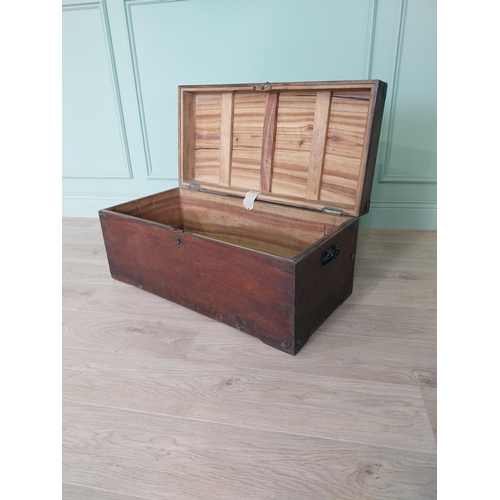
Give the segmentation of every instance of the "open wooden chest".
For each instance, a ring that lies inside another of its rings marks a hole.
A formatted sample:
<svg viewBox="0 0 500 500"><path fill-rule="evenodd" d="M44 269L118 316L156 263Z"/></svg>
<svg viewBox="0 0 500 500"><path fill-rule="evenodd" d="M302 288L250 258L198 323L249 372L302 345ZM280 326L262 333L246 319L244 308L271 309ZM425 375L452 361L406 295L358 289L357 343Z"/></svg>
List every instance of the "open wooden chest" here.
<svg viewBox="0 0 500 500"><path fill-rule="evenodd" d="M325 319L348 298L352 291L359 216L368 211L387 84L377 80L356 81L189 86L179 86L179 187L99 211L111 277L180 304L251 335L276 348L295 355Z"/></svg>

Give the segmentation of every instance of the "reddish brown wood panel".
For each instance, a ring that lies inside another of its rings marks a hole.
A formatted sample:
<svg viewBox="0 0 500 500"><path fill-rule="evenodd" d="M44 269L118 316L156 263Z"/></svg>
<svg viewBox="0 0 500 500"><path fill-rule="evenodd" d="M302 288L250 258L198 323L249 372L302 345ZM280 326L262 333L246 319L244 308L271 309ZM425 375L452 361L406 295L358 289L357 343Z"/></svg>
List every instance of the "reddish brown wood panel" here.
<svg viewBox="0 0 500 500"><path fill-rule="evenodd" d="M295 276L293 263L289 261L169 228L156 223L136 219L104 209L99 213L112 277L182 305L252 335L277 348L289 352L293 341Z"/></svg>
<svg viewBox="0 0 500 500"><path fill-rule="evenodd" d="M315 330L327 319L329 315L349 297L352 292L354 267L358 228L358 219L353 219L351 223L343 227L336 233L317 245L297 263L296 277L295 314L296 319L295 332L295 354L304 345ZM327 249L331 248L334 244L338 244L339 252L337 257L324 266L322 263L322 255Z"/></svg>

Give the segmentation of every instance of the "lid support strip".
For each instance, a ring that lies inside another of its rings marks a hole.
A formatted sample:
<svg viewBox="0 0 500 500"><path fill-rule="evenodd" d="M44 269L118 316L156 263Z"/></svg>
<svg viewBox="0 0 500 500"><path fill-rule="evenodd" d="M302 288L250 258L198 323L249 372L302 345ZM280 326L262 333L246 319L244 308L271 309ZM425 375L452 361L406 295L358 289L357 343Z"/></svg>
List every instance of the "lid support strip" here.
<svg viewBox="0 0 500 500"><path fill-rule="evenodd" d="M188 182L194 179L195 173L195 121L196 95L185 91L182 95L182 101L180 118L182 130L182 136L179 137L180 144L179 151L183 154L179 163L180 167L179 177L182 182Z"/></svg>
<svg viewBox="0 0 500 500"><path fill-rule="evenodd" d="M271 193L272 173L274 158L274 154L278 105L279 93L271 91L267 95L266 105L263 129L262 149L260 171L260 191L266 193Z"/></svg>
<svg viewBox="0 0 500 500"><path fill-rule="evenodd" d="M326 141L329 121L331 101L331 91L318 91L316 99L315 112L313 126L313 132L309 163L308 177L306 191L306 199L318 200L319 199L325 154Z"/></svg>
<svg viewBox="0 0 500 500"><path fill-rule="evenodd" d="M220 145L220 156L219 179L219 184L223 186L230 186L231 180L231 171L233 136L233 124L234 102L234 92L223 92L222 97L221 122Z"/></svg>

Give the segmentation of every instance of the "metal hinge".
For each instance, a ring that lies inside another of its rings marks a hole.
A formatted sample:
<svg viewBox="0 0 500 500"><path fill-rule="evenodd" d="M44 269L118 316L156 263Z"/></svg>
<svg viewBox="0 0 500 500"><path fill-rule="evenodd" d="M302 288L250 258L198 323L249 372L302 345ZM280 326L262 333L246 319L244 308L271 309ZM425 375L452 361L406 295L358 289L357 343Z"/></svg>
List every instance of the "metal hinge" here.
<svg viewBox="0 0 500 500"><path fill-rule="evenodd" d="M189 185L189 189L196 190L201 190L201 185L199 184L194 183L190 183Z"/></svg>
<svg viewBox="0 0 500 500"><path fill-rule="evenodd" d="M341 215L342 213L342 209L328 206L326 206L323 208L323 212L330 214L337 215Z"/></svg>
<svg viewBox="0 0 500 500"><path fill-rule="evenodd" d="M271 90L271 86L268 81L266 84L254 85L252 86L252 90L269 91Z"/></svg>

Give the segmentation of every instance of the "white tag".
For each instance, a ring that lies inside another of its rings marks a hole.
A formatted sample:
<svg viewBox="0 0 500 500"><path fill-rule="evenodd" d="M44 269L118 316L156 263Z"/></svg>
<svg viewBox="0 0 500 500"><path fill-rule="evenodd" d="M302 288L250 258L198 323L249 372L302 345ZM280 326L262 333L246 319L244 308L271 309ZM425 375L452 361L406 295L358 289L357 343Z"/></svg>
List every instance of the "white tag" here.
<svg viewBox="0 0 500 500"><path fill-rule="evenodd" d="M254 202L257 197L260 193L261 192L250 191L248 192L247 192L243 202L244 207L248 210L253 210L254 206Z"/></svg>

